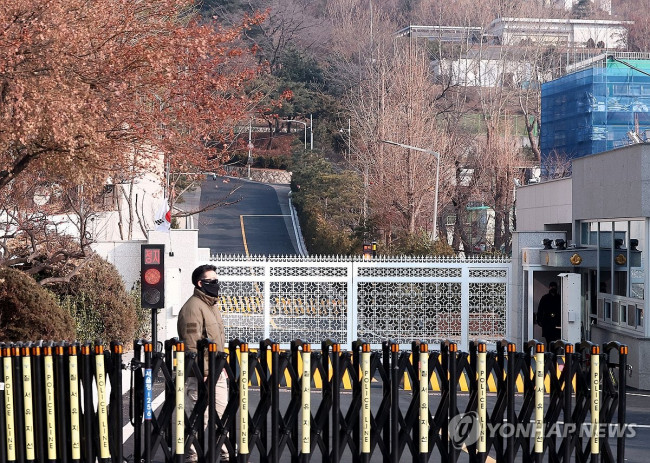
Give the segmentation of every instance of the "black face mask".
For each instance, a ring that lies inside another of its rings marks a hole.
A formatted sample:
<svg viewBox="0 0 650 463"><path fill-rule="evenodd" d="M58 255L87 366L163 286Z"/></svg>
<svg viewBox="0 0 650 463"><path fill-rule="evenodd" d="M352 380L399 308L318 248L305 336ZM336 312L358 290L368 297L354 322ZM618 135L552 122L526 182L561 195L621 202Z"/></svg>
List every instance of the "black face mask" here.
<svg viewBox="0 0 650 463"><path fill-rule="evenodd" d="M214 279L215 280L201 280L201 287L204 292L208 295L214 297L219 297L219 292L220 286L218 280Z"/></svg>

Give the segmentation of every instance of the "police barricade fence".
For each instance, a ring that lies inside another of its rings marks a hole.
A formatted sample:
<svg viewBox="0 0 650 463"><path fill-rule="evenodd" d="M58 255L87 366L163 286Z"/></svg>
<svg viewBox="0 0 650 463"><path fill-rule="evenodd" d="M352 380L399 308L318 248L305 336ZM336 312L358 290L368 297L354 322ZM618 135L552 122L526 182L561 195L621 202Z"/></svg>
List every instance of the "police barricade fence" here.
<svg viewBox="0 0 650 463"><path fill-rule="evenodd" d="M458 461L461 455L472 462L497 461L559 461L623 462L625 445L625 400L627 347L615 342L600 346L585 342L574 345L557 341L547 353L542 342L529 341L520 352L506 339L489 351L485 342L473 341L468 352L460 352L454 342L444 342L436 352L423 342L413 342L410 350L400 350L400 344L384 341L381 351L372 351L368 342L356 340L351 351L344 351L338 343L327 340L314 352L310 344L295 340L286 352L273 340L264 340L255 351L239 339L229 342L228 352L220 352L213 341L200 342L198 352L187 352L182 341L170 339L157 351L149 341L134 341L128 413L134 429L130 461L182 463L191 445L195 448L200 463L219 461L222 447L227 449L230 461L292 462L323 461L397 462ZM125 460L123 443L122 344L36 343L0 344L3 368L0 422L0 462L121 462ZM222 417L215 412L215 387L220 374L228 375L229 400ZM188 377L202 378L206 361L209 373L199 384L196 405L186 408L185 390ZM153 395L160 393L164 398L160 407L153 408ZM467 384L467 394L458 388L463 379ZM603 427L617 432L603 435Z"/></svg>

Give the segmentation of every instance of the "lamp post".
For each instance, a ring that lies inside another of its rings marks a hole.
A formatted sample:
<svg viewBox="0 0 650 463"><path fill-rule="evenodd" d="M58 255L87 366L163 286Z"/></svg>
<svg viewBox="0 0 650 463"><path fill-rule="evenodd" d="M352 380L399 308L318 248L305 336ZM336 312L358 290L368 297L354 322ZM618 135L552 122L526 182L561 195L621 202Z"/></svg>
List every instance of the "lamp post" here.
<svg viewBox="0 0 650 463"><path fill-rule="evenodd" d="M306 152L307 148L307 123L305 122L300 121L296 120L285 120L285 122L295 122L304 125L304 149Z"/></svg>
<svg viewBox="0 0 650 463"><path fill-rule="evenodd" d="M436 168L436 184L435 191L434 208L433 231L433 241L437 240L437 218L438 200L439 178L440 157L439 153L435 151L404 144L392 141L386 140L379 140L383 143L398 146L403 148L426 153L435 156L437 161Z"/></svg>

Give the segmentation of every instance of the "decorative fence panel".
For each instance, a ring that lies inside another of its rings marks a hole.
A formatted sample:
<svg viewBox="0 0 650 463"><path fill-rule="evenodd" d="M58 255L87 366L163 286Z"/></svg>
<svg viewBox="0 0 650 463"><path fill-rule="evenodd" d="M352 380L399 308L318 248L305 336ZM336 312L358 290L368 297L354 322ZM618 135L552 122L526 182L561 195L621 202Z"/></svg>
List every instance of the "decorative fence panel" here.
<svg viewBox="0 0 650 463"><path fill-rule="evenodd" d="M404 346L417 339L432 344L439 344L446 338L458 343L467 350L469 339L479 337L493 343L507 336L509 295L510 259L406 258L374 258L370 261L355 257L258 257L218 256L205 263L216 265L221 285L220 304L228 337L237 337L253 344L270 337L286 347L292 339L299 338L307 342L319 343L321 339L334 339L350 349L353 339L363 338L376 348L386 339L392 339Z"/></svg>

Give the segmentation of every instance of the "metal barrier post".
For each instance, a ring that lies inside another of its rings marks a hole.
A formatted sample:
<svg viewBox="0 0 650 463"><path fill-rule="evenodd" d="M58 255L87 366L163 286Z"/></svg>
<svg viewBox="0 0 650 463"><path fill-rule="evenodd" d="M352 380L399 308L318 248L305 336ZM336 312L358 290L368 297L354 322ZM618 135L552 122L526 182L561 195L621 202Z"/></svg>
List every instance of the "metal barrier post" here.
<svg viewBox="0 0 650 463"><path fill-rule="evenodd" d="M352 370L348 370L350 376L352 392L352 397L361 399L362 395L361 360L361 356L360 351L363 341L357 340L352 342ZM353 417L353 422L349 425L352 429L352 440L358 447L356 455L353 454L353 463L359 463L361 456L361 422L360 413L356 413ZM341 373L345 374L345 370ZM363 407L362 403L359 407Z"/></svg>
<svg viewBox="0 0 650 463"><path fill-rule="evenodd" d="M57 439L56 426L55 379L54 368L52 343L48 342L43 347L43 376L45 391L44 390L45 428L45 435L46 453L41 457L44 461L45 457L49 463L53 463L57 457Z"/></svg>
<svg viewBox="0 0 650 463"><path fill-rule="evenodd" d="M622 344L619 348L619 363L618 368L619 372L618 385L618 418L619 434L617 440L617 462L622 463L625 461L625 438L626 430L621 428L626 424L626 387L627 377L626 373L628 350L628 346Z"/></svg>
<svg viewBox="0 0 650 463"><path fill-rule="evenodd" d="M3 428L6 432L6 444L7 460L11 462L16 461L16 432L14 414L15 416L14 396L12 356L13 350L10 344L9 347L2 347L3 365L4 399L4 421L5 427Z"/></svg>
<svg viewBox="0 0 650 463"><path fill-rule="evenodd" d="M175 377L175 367L176 361L175 352L175 348L178 338L174 337L163 342L163 364L165 369L170 373L172 382ZM175 459L176 452L175 427L176 423L174 417L160 424L160 429L164 436L166 444L172 455L172 459ZM164 391L164 403L173 403L175 410L176 402L176 385L170 381L171 384L165 386ZM171 415L174 415L172 410Z"/></svg>
<svg viewBox="0 0 650 463"><path fill-rule="evenodd" d="M175 389L175 447L174 451L176 463L183 463L185 455L185 349L184 342L177 340L175 344L175 362L176 366Z"/></svg>
<svg viewBox="0 0 650 463"><path fill-rule="evenodd" d="M565 426L567 433L564 438L563 458L565 462L569 462L573 451L574 436L574 432L569 433L568 430L572 428L571 424L573 423L572 403L573 399L573 367L574 345L569 343L565 343L564 351L565 353L564 369L563 398L563 414Z"/></svg>
<svg viewBox="0 0 650 463"><path fill-rule="evenodd" d="M216 402L216 385L221 372L216 372L216 356L218 349L216 342L207 340L205 347L208 352L208 404L208 417L207 436L205 436L207 441L208 459L209 463L218 461L216 434L217 419Z"/></svg>
<svg viewBox="0 0 650 463"><path fill-rule="evenodd" d="M600 454L600 404L600 346L591 346L590 370L591 406L591 436L590 440L591 462L598 463Z"/></svg>
<svg viewBox="0 0 650 463"><path fill-rule="evenodd" d="M25 345L22 349L22 371L24 418L25 440L25 458L28 463L36 460L35 447L34 416L33 390L32 383L31 360L31 354L29 345Z"/></svg>
<svg viewBox="0 0 650 463"><path fill-rule="evenodd" d="M453 342L447 341L445 343L449 351L448 360L449 390L449 412L448 416L451 418L458 414L457 403L457 344ZM452 443L452 439L449 439L448 444L448 449L449 461L452 463L456 463L458 458L459 452ZM458 431L456 430L449 429L449 433L455 433Z"/></svg>
<svg viewBox="0 0 650 463"><path fill-rule="evenodd" d="M55 435L59 459L60 463L68 463L70 460L69 453L68 440L71 436L70 431L67 427L66 412L69 417L69 409L73 400L70 394L69 387L65 387L70 384L66 382L65 367L65 363L66 343L58 343L53 346L54 362L56 386L54 390L55 394L55 409L59 411L55 416L55 427L56 433Z"/></svg>
<svg viewBox="0 0 650 463"><path fill-rule="evenodd" d="M110 400L109 401L111 423L110 425L113 430L111 434L111 440L109 450L112 456L113 463L122 463L124 459L123 456L123 431L122 420L123 416L122 393L122 363L123 345L119 342L113 340L110 344L111 365L112 365L110 376L111 386Z"/></svg>
<svg viewBox="0 0 650 463"><path fill-rule="evenodd" d="M304 343L302 346L302 367L301 410L302 432L301 462L305 463L309 462L311 454L311 347L309 343Z"/></svg>
<svg viewBox="0 0 650 463"><path fill-rule="evenodd" d="M534 440L534 452L536 461L541 463L544 451L544 394L545 390L544 381L544 375L545 346L542 342L535 344L535 381L534 385L535 389L534 400L535 405L534 418L535 427Z"/></svg>
<svg viewBox="0 0 650 463"><path fill-rule="evenodd" d="M477 344L477 396L477 401L479 429L479 437L477 443L477 455L480 462L485 461L487 449L487 360L487 344L480 340Z"/></svg>
<svg viewBox="0 0 650 463"><path fill-rule="evenodd" d="M94 407L92 389L93 378L92 376L93 372L91 355L92 351L90 343L86 343L81 346L81 383L84 392L83 397L83 408L82 421L83 425L82 444L82 457L85 463L94 461L95 457L93 442L94 434L95 430L93 424Z"/></svg>
<svg viewBox="0 0 650 463"><path fill-rule="evenodd" d="M321 343L321 358L320 362L322 369L321 403L325 403L329 400L331 406L331 402L330 371L331 371L330 364L331 357L330 354L330 347L333 343L329 338ZM330 421L331 412L323 414L321 426L321 437L327 448L323 452L323 460L326 460L331 449L330 442L330 427L331 419Z"/></svg>
<svg viewBox="0 0 650 463"><path fill-rule="evenodd" d="M44 371L44 360L42 354L42 340L30 346L32 362L32 388L33 406L32 410L34 429L33 427L34 437L34 444L35 458L42 462L46 460L47 450L48 432L45 426L45 394L43 377Z"/></svg>
<svg viewBox="0 0 650 463"><path fill-rule="evenodd" d="M332 377L330 381L327 377L323 381L327 381L330 389L332 400L332 408L331 433L332 437L331 444L330 462L334 463L340 463L340 436L339 432L340 426L340 390L339 386L341 378L340 367L340 358L341 350L339 342L332 345Z"/></svg>
<svg viewBox="0 0 650 463"><path fill-rule="evenodd" d="M108 418L106 396L106 373L104 353L104 346L99 343L95 345L95 376L97 392L97 409L98 431L99 455L99 462L106 463L110 458L109 445Z"/></svg>
<svg viewBox="0 0 650 463"><path fill-rule="evenodd" d="M130 406L130 416L131 422L134 428L134 444L133 457L135 462L140 462L142 459L142 434L144 407L144 382L142 369L143 363L142 364L143 339L134 340L133 347L134 351L133 358L131 362L131 379Z"/></svg>
<svg viewBox="0 0 650 463"><path fill-rule="evenodd" d="M418 459L420 463L426 463L429 452L429 394L429 358L428 345L425 343L419 343L419 357L418 361L419 367L419 432L419 447L418 445L419 455Z"/></svg>
<svg viewBox="0 0 650 463"><path fill-rule="evenodd" d="M451 381L449 375L449 344L446 342L440 344L440 365L443 373L440 376L440 382L441 398L449 397L450 385ZM449 408L447 403L446 412L442 420L440 432L441 436L440 440L439 449L442 459L446 461L449 457L450 440L449 437Z"/></svg>
<svg viewBox="0 0 650 463"><path fill-rule="evenodd" d="M290 383L291 397L291 401L300 400L300 406L301 414L303 405L302 400L302 391L303 387L302 380L302 373L300 351L304 343L299 338L290 342L290 365L293 367L296 377L291 379ZM297 417L289 423L285 432L289 432L291 443L296 450L295 454L291 453L290 459L292 463L298 463L303 460L302 449L302 440L300 431L303 425L302 415Z"/></svg>
<svg viewBox="0 0 650 463"><path fill-rule="evenodd" d="M238 439L239 449L239 463L245 463L248 461L250 451L249 448L249 399L248 394L249 372L249 348L247 343L241 343L239 347L240 351L240 374L239 378L240 422L239 441ZM236 354L232 349L233 344L231 344L230 356Z"/></svg>
<svg viewBox="0 0 650 463"><path fill-rule="evenodd" d="M370 374L370 344L363 342L361 345L362 350L361 355L361 443L361 463L369 463L370 459L371 425L370 390L371 377Z"/></svg>
<svg viewBox="0 0 650 463"><path fill-rule="evenodd" d="M392 394L392 383L393 385L391 369L391 345L394 341L388 340L382 342L381 348L382 350L382 364L383 368L386 373L387 378L382 387L382 394L384 398L388 396L390 402ZM388 449L391 452L392 430L392 422L390 418L392 411L392 400L389 404L390 411L389 414L389 419L384 420L383 428L381 431L381 437L384 447ZM392 452L387 457L385 454L383 458L383 463L389 463L392 459Z"/></svg>
<svg viewBox="0 0 650 463"><path fill-rule="evenodd" d="M79 462L81 459L81 420L80 415L81 411L80 392L79 386L80 382L79 365L79 359L78 355L80 351L80 347L78 343L74 343L68 346L68 375L70 398L70 438L71 458L73 462Z"/></svg>
<svg viewBox="0 0 650 463"><path fill-rule="evenodd" d="M399 375L399 344L392 341L389 343L391 359L390 362L390 390L391 394L390 407L390 449L391 461L395 463L399 462L399 391L400 378ZM368 404L366 408L365 396L362 400L363 406L363 411L368 410L368 444L370 441L370 427L369 412L370 408L369 403L370 382L368 381ZM363 378L363 382L364 388L361 392L365 391L366 381L366 374L364 369ZM366 421L364 418L363 423L363 429L365 430ZM365 444L366 435L364 431L363 437ZM368 362L368 376L370 366ZM370 358L368 353L368 359Z"/></svg>
<svg viewBox="0 0 650 463"><path fill-rule="evenodd" d="M518 375L518 371L516 371L516 344L511 342L505 341L507 349L507 364L506 377L507 399L506 422L514 428L517 424L515 405L515 397L516 383ZM515 459L515 436L513 431L506 438L506 463L514 463Z"/></svg>
<svg viewBox="0 0 650 463"><path fill-rule="evenodd" d="M12 355L13 359L12 366L13 370L14 406L15 434L16 440L16 461L19 463L25 463L25 442L26 444L25 429L24 402L22 399L23 395L22 366L21 350L24 344L20 343L15 343L12 348Z"/></svg>
<svg viewBox="0 0 650 463"><path fill-rule="evenodd" d="M271 342L271 427L272 425L271 434L271 457L270 459L272 463L279 463L280 459L279 447L275 444L280 440L279 428L280 424L279 393L280 376L279 365L279 361L280 347L278 342Z"/></svg>
<svg viewBox="0 0 650 463"><path fill-rule="evenodd" d="M151 342L147 341L143 342L144 350L145 363L144 386L144 463L151 463L152 459L151 450L152 414L153 416L152 405L153 388L152 371L152 357L153 347Z"/></svg>

